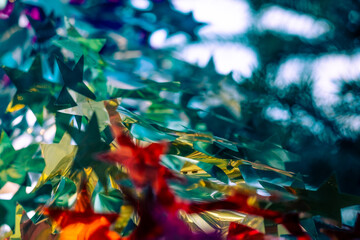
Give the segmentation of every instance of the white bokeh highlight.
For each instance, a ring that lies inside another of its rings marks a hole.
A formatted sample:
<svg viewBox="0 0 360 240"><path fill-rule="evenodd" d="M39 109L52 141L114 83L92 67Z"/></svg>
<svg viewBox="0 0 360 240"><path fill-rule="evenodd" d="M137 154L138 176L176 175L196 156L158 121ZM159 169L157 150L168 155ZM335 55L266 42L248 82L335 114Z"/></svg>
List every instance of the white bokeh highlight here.
<svg viewBox="0 0 360 240"><path fill-rule="evenodd" d="M305 39L316 39L323 35L331 30L329 22L323 19L316 19L309 15L303 14L290 10L285 9L278 6L270 6L270 7L263 9L259 16L258 28L261 30L268 30L280 33L291 35L295 35Z"/></svg>

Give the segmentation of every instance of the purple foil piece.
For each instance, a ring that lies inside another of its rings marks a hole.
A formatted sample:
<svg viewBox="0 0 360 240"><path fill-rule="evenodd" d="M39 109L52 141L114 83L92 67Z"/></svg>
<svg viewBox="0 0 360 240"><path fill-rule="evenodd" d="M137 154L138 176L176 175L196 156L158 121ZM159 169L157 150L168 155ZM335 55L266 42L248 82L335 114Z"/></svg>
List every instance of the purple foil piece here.
<svg viewBox="0 0 360 240"><path fill-rule="evenodd" d="M14 2L12 2L8 1L4 9L0 10L0 19L8 19L10 16L14 8Z"/></svg>
<svg viewBox="0 0 360 240"><path fill-rule="evenodd" d="M41 16L41 15L40 11L38 7L32 7L25 9L25 14L35 20L41 21L42 19L43 21L44 16Z"/></svg>

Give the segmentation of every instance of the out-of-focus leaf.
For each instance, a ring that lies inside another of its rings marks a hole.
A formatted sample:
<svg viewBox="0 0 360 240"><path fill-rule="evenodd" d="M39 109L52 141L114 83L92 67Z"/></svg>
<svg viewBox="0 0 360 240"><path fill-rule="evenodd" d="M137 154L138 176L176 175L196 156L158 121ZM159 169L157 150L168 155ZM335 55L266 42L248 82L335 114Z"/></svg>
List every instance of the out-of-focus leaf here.
<svg viewBox="0 0 360 240"><path fill-rule="evenodd" d="M7 74L16 87L17 91L14 97L12 102L12 106L16 105L21 104L28 106L32 111L35 115L39 123L42 124L43 122L43 117L44 107L51 105L54 100L53 94L55 89L56 89L54 84L48 81L43 78L43 74L40 55L38 55L33 62L30 68L26 73L20 70L6 67L4 69Z"/></svg>
<svg viewBox="0 0 360 240"><path fill-rule="evenodd" d="M71 25L68 29L69 38L67 39L54 40L53 43L56 46L67 49L73 53L75 62L78 62L84 54L85 60L85 66L98 67L105 65L100 56L99 52L103 47L107 39L89 39L83 38L78 32L76 38L73 33L78 31Z"/></svg>

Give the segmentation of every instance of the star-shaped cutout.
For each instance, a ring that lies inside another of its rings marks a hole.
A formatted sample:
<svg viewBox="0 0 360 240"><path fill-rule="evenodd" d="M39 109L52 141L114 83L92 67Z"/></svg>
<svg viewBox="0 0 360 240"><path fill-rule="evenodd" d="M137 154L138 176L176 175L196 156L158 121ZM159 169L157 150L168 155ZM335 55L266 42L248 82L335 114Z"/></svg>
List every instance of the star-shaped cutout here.
<svg viewBox="0 0 360 240"><path fill-rule="evenodd" d="M114 164L118 163L124 166L128 169L130 178L136 187L143 188L150 185L155 191L157 193L163 191L167 192L168 188L165 179L174 177L174 175L165 167L160 164L160 157L166 150L166 144L162 143L152 143L146 147L141 147L133 143L128 135L123 133L123 128L117 127L113 127L113 131L115 132L117 142L119 145L119 149L100 155L101 160Z"/></svg>
<svg viewBox="0 0 360 240"><path fill-rule="evenodd" d="M93 92L90 91L83 81L84 56L81 56L81 57L73 69L71 69L63 62L58 58L57 57L57 61L61 74L64 84L64 86L60 94L59 99L64 99L66 95L71 95L67 92L66 87L71 89L91 99L95 100L97 98L96 97ZM69 102L72 106L74 103L69 98Z"/></svg>
<svg viewBox="0 0 360 240"><path fill-rule="evenodd" d="M67 175L71 167L78 148L76 145L71 145L71 136L66 132L59 143L47 144L40 144L41 149L45 162L45 167L40 178L37 183L36 188L41 186L47 182L50 179L59 174L63 176Z"/></svg>
<svg viewBox="0 0 360 240"><path fill-rule="evenodd" d="M347 194L340 193L338 187L337 181L335 175L333 175L328 179L315 191L307 190L303 188L292 187L288 187L288 190L294 194L299 197L299 201L306 209L304 210L314 215L320 215L327 218L333 219L341 223L341 209L349 206L356 205L360 205L360 197Z"/></svg>
<svg viewBox="0 0 360 240"><path fill-rule="evenodd" d="M53 99L53 92L55 88L54 84L48 81L43 78L43 74L40 55L37 55L30 68L27 73L20 70L6 67L3 67L6 73L17 88L17 91L12 101L12 108L16 105L25 105L29 107L35 115L37 120L41 125L43 122L43 117L44 107L50 107L52 103Z"/></svg>
<svg viewBox="0 0 360 240"><path fill-rule="evenodd" d="M100 181L105 188L107 185L107 181L108 177L106 171L108 165L102 162L96 160L96 154L109 150L109 145L104 142L101 138L97 117L95 112L89 122L86 131L82 132L75 128L70 126L63 126L66 130L75 141L78 146L78 150L75 156L73 164L70 170L71 174L78 171L81 171L86 168L91 167L93 168Z"/></svg>
<svg viewBox="0 0 360 240"><path fill-rule="evenodd" d="M169 34L173 34L177 32L184 32L188 34L192 40L196 40L199 38L196 34L196 30L206 24L195 21L192 11L186 14L179 11L174 10L171 1L166 0L162 1L153 1L153 8L150 10L145 12L149 12L156 15L157 19L157 23L159 23L160 27L164 27L169 30ZM139 13L143 12L139 10Z"/></svg>
<svg viewBox="0 0 360 240"><path fill-rule="evenodd" d="M53 43L56 46L67 49L73 53L75 62L78 62L83 55L85 56L85 64L94 68L104 65L104 63L99 54L99 52L103 47L105 45L106 39L89 39L82 37L72 25L67 29L68 37L67 39L54 40Z"/></svg>
<svg viewBox="0 0 360 240"><path fill-rule="evenodd" d="M94 101L72 91L71 94L72 98L76 101L77 106L60 110L57 112L63 114L73 115L76 117L86 117L87 119L91 119L94 113L96 113L98 121L100 131L103 131L106 127L110 121L109 116L109 115L106 110L105 105L105 101Z"/></svg>

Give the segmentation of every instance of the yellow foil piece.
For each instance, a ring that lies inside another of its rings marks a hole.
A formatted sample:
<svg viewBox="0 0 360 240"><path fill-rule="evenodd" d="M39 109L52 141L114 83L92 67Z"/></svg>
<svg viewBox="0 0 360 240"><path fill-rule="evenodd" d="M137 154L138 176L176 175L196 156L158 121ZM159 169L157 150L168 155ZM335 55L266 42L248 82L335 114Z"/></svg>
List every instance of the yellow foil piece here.
<svg viewBox="0 0 360 240"><path fill-rule="evenodd" d="M63 137L59 143L49 144L40 144L41 149L45 162L45 167L41 176L35 188L36 190L50 179L57 175L67 176L72 164L77 151L78 147L70 144L71 138L69 134L65 133Z"/></svg>

